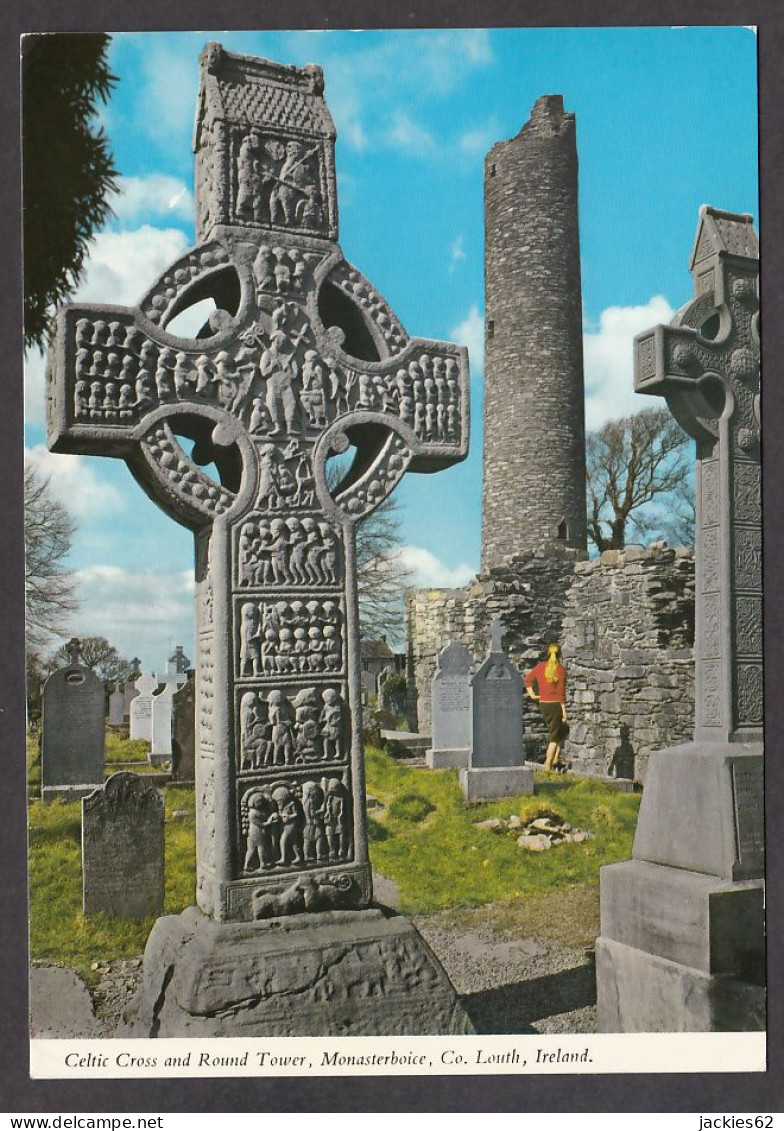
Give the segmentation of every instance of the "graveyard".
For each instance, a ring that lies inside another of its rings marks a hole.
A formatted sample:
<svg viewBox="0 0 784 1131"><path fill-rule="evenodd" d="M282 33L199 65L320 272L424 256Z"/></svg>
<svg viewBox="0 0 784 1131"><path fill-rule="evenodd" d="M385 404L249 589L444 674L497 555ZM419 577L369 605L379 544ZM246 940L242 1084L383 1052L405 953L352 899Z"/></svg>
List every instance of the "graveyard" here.
<svg viewBox="0 0 784 1131"><path fill-rule="evenodd" d="M29 736L31 961L75 970L101 1003L106 970L132 963L101 1035L184 1037L582 1032L704 1032L765 1027L761 522L758 246L751 216L702 205L688 266L695 295L670 321L636 336L632 358L635 392L658 397L691 440L697 487L695 548L624 545L589 559L575 116L557 94L539 96L518 134L492 146L485 159L486 331L481 570L458 589L409 587L403 595L405 674L364 672L355 532L411 474L442 474L469 456L470 376L466 346L409 335L375 285L344 257L339 242L335 133L321 67L276 64L209 44L202 50L196 132L196 247L177 257L135 306L69 303L58 311L47 396L49 451L122 460L153 505L194 534L195 662L178 645L159 674L140 669L106 687L82 660L77 637L43 686L41 730ZM209 294L217 308L196 338L179 337L174 319Z"/></svg>

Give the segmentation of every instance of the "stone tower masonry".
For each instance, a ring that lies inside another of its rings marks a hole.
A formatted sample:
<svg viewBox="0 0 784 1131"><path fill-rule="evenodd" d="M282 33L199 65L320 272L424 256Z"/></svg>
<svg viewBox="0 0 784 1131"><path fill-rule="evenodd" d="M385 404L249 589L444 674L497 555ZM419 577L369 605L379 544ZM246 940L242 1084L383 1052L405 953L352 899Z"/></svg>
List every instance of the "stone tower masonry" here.
<svg viewBox="0 0 784 1131"><path fill-rule="evenodd" d="M574 113L564 113L561 95L539 97L528 121L515 138L495 144L485 159L485 202L486 374L485 378L482 572L506 563L514 554L534 552L546 543L557 542L583 551L586 547L585 442L581 291L577 197L577 158Z"/></svg>

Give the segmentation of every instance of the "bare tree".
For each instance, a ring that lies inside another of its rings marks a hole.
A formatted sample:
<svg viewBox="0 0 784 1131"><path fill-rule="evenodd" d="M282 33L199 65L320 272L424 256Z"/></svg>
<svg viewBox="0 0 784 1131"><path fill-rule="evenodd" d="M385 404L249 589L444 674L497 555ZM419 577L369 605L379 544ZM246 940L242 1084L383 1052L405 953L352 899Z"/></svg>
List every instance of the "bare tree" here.
<svg viewBox="0 0 784 1131"><path fill-rule="evenodd" d="M377 509L356 524L356 564L361 636L365 639L375 639L382 635L395 639L402 637L404 589L411 583L411 573L402 560L400 528L397 500L390 496ZM350 464L350 460L337 458L330 461L327 471L327 481L332 494L336 494Z"/></svg>
<svg viewBox="0 0 784 1131"><path fill-rule="evenodd" d="M395 639L402 636L404 589L411 584L411 573L402 561L400 527L397 516L398 502L390 496L377 509L358 523L356 533L357 555L357 580L361 636L366 639L375 639L382 635Z"/></svg>
<svg viewBox="0 0 784 1131"><path fill-rule="evenodd" d="M28 647L39 648L48 643L51 637L64 634L63 620L77 607L74 578L65 564L76 525L65 507L53 497L49 480L41 476L31 464L25 467L24 481L25 525L25 586Z"/></svg>
<svg viewBox="0 0 784 1131"><path fill-rule="evenodd" d="M102 636L84 636L78 637L80 644L80 659L84 665L94 671L97 676L104 681L115 681L125 678L131 673L132 664L119 654L118 649ZM68 655L63 647L57 653L58 666L68 662Z"/></svg>
<svg viewBox="0 0 784 1131"><path fill-rule="evenodd" d="M654 534L680 537L689 533L688 512L693 513L693 489L691 485L689 439L666 408L649 408L625 418L609 421L586 438L588 534L599 550L623 548L632 529L640 538L648 539ZM693 539L693 519L690 533ZM662 504L663 514L657 504Z"/></svg>

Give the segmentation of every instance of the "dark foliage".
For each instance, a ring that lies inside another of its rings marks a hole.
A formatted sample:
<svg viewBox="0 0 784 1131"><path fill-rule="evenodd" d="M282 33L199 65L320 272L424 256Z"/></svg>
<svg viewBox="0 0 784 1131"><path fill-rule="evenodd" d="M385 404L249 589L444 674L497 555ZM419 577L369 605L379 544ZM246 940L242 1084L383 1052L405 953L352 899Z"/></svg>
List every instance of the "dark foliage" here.
<svg viewBox="0 0 784 1131"><path fill-rule="evenodd" d="M26 36L23 41L22 90L24 283L24 345L46 346L52 317L57 305L71 293L79 281L90 239L112 212L106 198L116 186L116 172L107 137L94 120L99 103L106 102L117 80L109 71L106 58L109 36L102 34L57 34Z"/></svg>

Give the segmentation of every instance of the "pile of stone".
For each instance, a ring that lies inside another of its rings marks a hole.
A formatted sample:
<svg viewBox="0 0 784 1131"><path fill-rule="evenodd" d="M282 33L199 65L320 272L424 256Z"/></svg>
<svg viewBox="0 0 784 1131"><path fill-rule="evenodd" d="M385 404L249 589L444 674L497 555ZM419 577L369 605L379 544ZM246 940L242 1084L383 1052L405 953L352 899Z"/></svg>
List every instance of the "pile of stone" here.
<svg viewBox="0 0 784 1131"><path fill-rule="evenodd" d="M475 823L475 827L488 830L498 834L506 833L515 836L519 847L532 852L547 851L557 845L570 842L583 843L595 835L590 831L574 827L568 822L557 816L540 816L524 822L519 815L514 814L508 818L500 818L496 817Z"/></svg>

